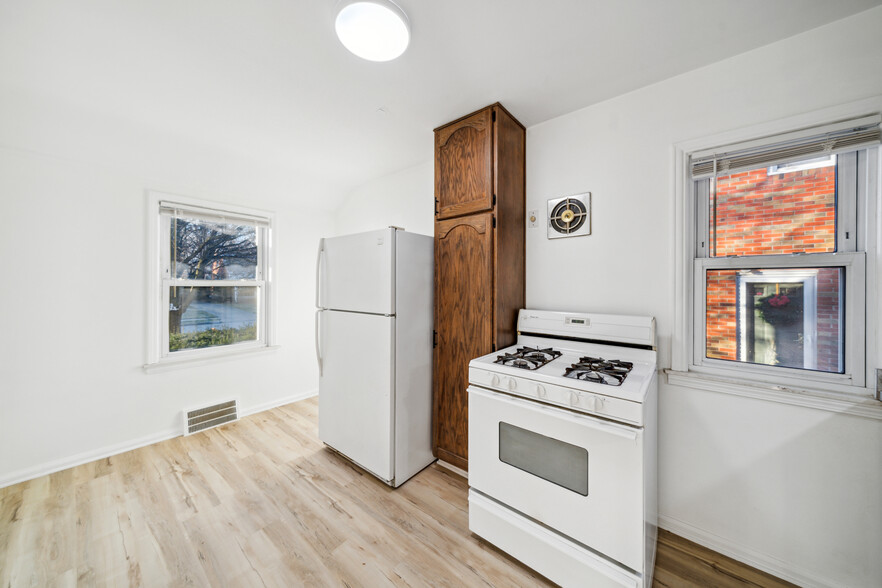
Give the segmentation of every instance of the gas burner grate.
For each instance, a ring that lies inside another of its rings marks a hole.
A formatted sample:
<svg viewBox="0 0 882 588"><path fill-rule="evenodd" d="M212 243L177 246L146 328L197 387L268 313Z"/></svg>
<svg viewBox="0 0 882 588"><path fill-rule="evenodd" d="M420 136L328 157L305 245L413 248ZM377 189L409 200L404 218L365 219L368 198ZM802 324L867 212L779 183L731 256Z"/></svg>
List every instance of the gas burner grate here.
<svg viewBox="0 0 882 588"><path fill-rule="evenodd" d="M609 385L617 386L621 385L633 367L633 363L619 360L606 360L602 358L582 357L578 362L565 369L564 376L571 378Z"/></svg>
<svg viewBox="0 0 882 588"><path fill-rule="evenodd" d="M516 349L514 353L507 353L498 356L494 363L522 369L534 370L560 356L562 353L551 348L541 348L521 347Z"/></svg>

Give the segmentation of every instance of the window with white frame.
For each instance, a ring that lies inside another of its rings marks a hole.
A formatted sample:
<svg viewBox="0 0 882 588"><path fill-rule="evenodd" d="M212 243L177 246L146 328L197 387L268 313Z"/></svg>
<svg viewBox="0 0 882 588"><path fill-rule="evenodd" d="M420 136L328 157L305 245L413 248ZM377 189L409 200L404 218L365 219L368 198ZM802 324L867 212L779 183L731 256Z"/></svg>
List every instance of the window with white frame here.
<svg viewBox="0 0 882 588"><path fill-rule="evenodd" d="M150 362L203 357L270 345L270 255L271 217L256 211L192 200L153 195L152 201L155 217L156 256L153 297L155 302L153 347Z"/></svg>
<svg viewBox="0 0 882 588"><path fill-rule="evenodd" d="M694 249L691 277L692 323L690 370L782 385L842 392L867 391L867 254L875 205L868 195L878 187L880 126L878 115L690 154Z"/></svg>

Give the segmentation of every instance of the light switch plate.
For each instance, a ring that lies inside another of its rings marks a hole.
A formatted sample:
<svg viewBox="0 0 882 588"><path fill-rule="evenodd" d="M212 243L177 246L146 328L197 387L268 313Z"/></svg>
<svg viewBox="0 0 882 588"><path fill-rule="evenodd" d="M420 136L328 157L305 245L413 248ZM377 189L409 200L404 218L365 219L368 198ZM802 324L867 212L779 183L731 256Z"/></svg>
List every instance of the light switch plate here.
<svg viewBox="0 0 882 588"><path fill-rule="evenodd" d="M539 218L538 215L538 210L530 210L527 215L528 221L528 228L534 228L538 227L538 222Z"/></svg>

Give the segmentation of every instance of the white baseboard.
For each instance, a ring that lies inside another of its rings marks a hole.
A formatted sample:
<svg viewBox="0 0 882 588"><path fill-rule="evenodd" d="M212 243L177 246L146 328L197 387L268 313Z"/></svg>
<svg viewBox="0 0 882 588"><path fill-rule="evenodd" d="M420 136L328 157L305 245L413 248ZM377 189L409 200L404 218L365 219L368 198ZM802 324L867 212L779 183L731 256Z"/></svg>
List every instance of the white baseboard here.
<svg viewBox="0 0 882 588"><path fill-rule="evenodd" d="M182 430L177 427L98 449L84 452L9 473L0 478L0 488L15 484L91 462L106 458L173 438L182 435Z"/></svg>
<svg viewBox="0 0 882 588"><path fill-rule="evenodd" d="M318 389L312 389L298 394L264 403L259 405L253 406L240 410L240 417L248 416L274 408L313 397L318 395Z"/></svg>
<svg viewBox="0 0 882 588"><path fill-rule="evenodd" d="M827 578L823 578L816 575L808 576L801 570L795 569L792 564L768 555L741 544L736 543L710 532L699 528L678 519L660 514L658 518L659 527L715 551L782 579L806 588L830 588L842 585Z"/></svg>
<svg viewBox="0 0 882 588"><path fill-rule="evenodd" d="M183 435L182 428L173 428L131 440L74 455L19 470L0 476L0 489L5 487L87 463L106 458ZM312 397L318 395L318 390L314 389L302 393L268 402L241 410L240 417L248 416L273 408Z"/></svg>

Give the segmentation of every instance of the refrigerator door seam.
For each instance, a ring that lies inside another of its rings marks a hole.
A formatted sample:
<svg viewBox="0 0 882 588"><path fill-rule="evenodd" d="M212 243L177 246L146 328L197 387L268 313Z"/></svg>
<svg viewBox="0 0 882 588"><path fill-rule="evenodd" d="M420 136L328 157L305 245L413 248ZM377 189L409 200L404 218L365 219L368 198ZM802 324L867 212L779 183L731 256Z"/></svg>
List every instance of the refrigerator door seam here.
<svg viewBox="0 0 882 588"><path fill-rule="evenodd" d="M397 399L397 331L397 320L395 316L398 311L397 305L398 255L398 244L397 233L395 227L390 227L391 235L391 285L392 307L393 313L385 316L391 317L391 337L390 408L390 456L391 484L395 488L397 473L397 453L396 449L397 417L396 411Z"/></svg>

